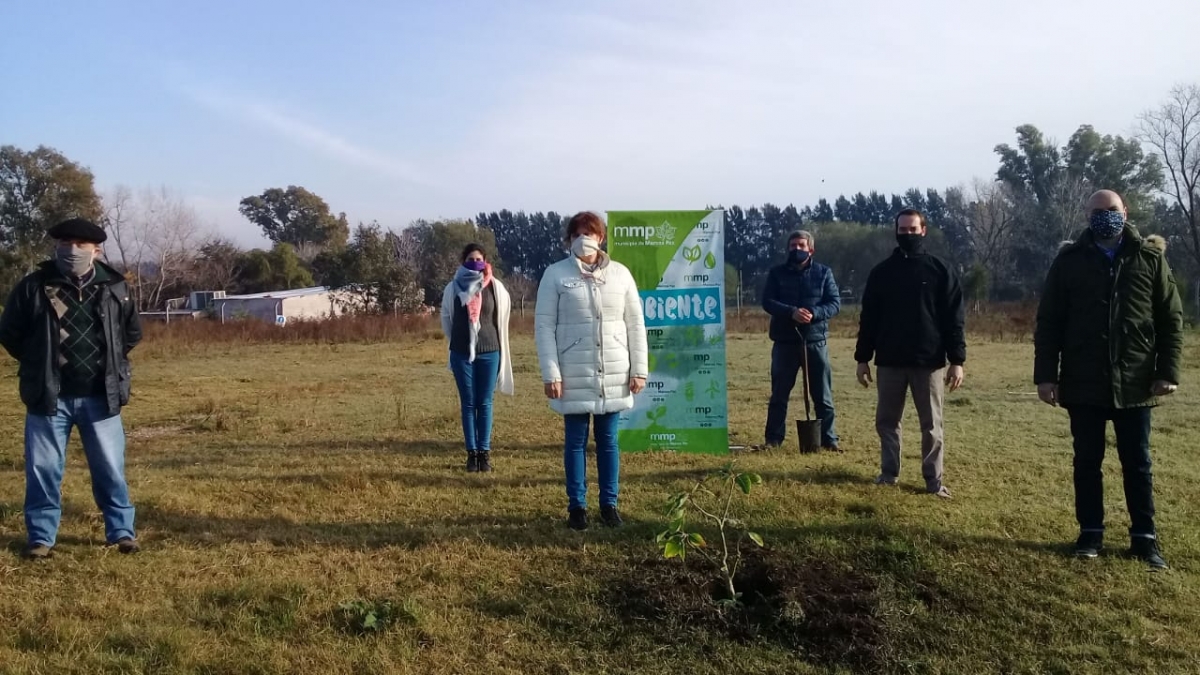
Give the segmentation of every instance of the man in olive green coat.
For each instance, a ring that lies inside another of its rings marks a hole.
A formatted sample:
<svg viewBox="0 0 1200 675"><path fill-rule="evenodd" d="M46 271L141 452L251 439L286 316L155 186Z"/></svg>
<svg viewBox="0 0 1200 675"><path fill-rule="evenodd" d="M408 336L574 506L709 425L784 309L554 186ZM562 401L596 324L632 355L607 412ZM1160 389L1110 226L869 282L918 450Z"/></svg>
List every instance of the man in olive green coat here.
<svg viewBox="0 0 1200 675"><path fill-rule="evenodd" d="M1107 421L1113 421L1130 519L1131 553L1156 569L1166 569L1155 531L1149 439L1152 408L1161 396L1172 394L1178 386L1183 333L1181 300L1165 256L1165 243L1160 236L1143 239L1126 221L1127 211L1119 194L1103 189L1088 201L1089 228L1078 239L1060 250L1048 273L1037 315L1034 376L1042 402L1062 406L1068 410L1073 441L1076 514L1081 532L1074 552L1084 558L1098 557L1103 544L1104 514L1101 464L1105 451Z"/></svg>

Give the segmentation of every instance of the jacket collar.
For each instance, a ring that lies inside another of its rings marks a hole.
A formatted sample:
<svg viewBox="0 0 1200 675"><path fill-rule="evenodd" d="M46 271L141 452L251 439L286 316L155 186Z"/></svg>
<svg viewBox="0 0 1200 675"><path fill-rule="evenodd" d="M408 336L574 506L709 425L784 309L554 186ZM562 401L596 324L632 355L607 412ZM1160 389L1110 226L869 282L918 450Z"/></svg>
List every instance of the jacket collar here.
<svg viewBox="0 0 1200 675"><path fill-rule="evenodd" d="M105 262L98 260L94 264L94 275L88 283L112 286L125 280L122 274ZM62 284L69 284L73 285L73 281L64 275L59 269L55 260L51 259L43 262L37 268L47 283Z"/></svg>
<svg viewBox="0 0 1200 675"><path fill-rule="evenodd" d="M571 254L570 258L573 262L576 268L583 274L589 274L595 276L602 276L609 265L610 259L606 252L602 251L598 252L597 262L593 265L586 265L577 257Z"/></svg>
<svg viewBox="0 0 1200 675"><path fill-rule="evenodd" d="M897 245L893 251L893 256L898 258L905 259L919 257L928 255L924 245L923 244L911 253L907 253Z"/></svg>
<svg viewBox="0 0 1200 675"><path fill-rule="evenodd" d="M1116 254L1121 255L1127 251L1132 252L1141 248L1143 244L1143 239L1134 227L1126 222L1121 235L1121 245ZM1063 249L1065 250L1088 250L1097 246L1097 242L1091 228L1085 228L1078 236L1074 242Z"/></svg>

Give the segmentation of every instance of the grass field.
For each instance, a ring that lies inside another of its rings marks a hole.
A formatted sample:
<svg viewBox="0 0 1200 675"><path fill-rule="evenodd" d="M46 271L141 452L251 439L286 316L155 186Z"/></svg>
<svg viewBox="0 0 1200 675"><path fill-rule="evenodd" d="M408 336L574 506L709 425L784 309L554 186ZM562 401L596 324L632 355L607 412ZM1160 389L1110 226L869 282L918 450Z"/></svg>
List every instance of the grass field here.
<svg viewBox="0 0 1200 675"><path fill-rule="evenodd" d="M561 458L561 420L544 404L531 338L515 338L517 396L497 398L494 475L464 474L456 399L441 340L414 337L390 344L198 346L181 352L149 342L135 360L135 402L127 409L128 471L144 552L129 558L105 548L81 453L73 446L65 488L65 513L56 558L38 565L23 561L21 409L12 362L0 365L0 533L9 546L0 557L0 673L851 673L1200 673L1200 454L1200 391L1196 387L1199 342L1191 339L1184 357L1189 369L1179 393L1155 414L1153 438L1162 543L1172 571L1155 575L1115 552L1094 561L1071 560L1064 545L1075 537L1066 414L1035 401L1029 343L971 343L965 389L947 397L947 503L921 493L915 417L909 405L902 487L874 487L878 450L873 425L873 393L854 385L851 340L833 340L835 386L844 456L745 452L738 463L763 475L764 485L747 499L746 520L766 539L767 580L794 602L786 621L753 634L713 619L711 610L681 598L703 596L704 567L656 561L653 535L662 527L661 502L722 461L715 457L650 454L623 457L622 503L625 529L566 530ZM769 343L761 335L732 335L729 345L732 442L759 443L766 402ZM1127 523L1114 452L1106 471L1110 549L1124 549Z"/></svg>

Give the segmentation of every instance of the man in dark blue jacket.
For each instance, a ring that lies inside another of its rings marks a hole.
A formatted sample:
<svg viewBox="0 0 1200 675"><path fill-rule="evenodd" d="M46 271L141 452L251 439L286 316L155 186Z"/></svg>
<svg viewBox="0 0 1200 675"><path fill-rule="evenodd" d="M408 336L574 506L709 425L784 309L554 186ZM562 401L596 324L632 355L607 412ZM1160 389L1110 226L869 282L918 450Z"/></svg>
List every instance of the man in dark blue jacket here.
<svg viewBox="0 0 1200 675"><path fill-rule="evenodd" d="M771 369L772 390L769 405L764 439L768 445L782 445L786 434L788 402L804 360L803 349L807 350L809 393L815 405L816 416L822 420L822 445L824 449L839 451L832 391L832 379L827 345L828 321L840 311L840 294L830 268L815 262L812 258L815 251L813 235L806 231L796 231L790 235L787 243L788 261L769 272L762 298L762 306L771 316L770 337L773 342Z"/></svg>

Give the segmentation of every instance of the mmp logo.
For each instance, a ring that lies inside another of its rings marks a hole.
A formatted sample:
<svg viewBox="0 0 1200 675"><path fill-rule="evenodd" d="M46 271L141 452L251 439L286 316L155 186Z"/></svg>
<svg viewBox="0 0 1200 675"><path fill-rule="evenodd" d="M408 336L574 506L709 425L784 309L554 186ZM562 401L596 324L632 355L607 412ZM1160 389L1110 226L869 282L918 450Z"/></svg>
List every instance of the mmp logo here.
<svg viewBox="0 0 1200 675"><path fill-rule="evenodd" d="M613 228L613 237L631 245L674 245L677 228L668 221L664 222L658 226L644 225L618 225Z"/></svg>

